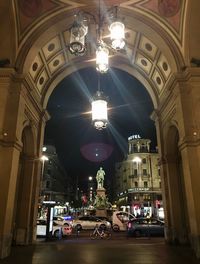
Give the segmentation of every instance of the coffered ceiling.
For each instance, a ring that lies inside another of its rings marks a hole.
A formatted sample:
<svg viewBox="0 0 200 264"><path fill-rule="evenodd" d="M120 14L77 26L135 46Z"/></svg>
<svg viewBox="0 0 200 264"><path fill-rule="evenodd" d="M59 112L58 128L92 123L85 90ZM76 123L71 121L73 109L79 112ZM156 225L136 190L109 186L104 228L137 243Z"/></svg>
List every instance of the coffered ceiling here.
<svg viewBox="0 0 200 264"><path fill-rule="evenodd" d="M25 43L32 43L34 51L34 54L29 65L28 76L29 80L36 88L40 94L46 85L61 72L67 67L71 65L73 60L75 61L78 59L68 51L69 37L69 28L73 21L74 14L80 9L91 12L95 15L98 11L99 3L105 11L110 7L114 5L118 5L120 9L120 16L124 17L126 28L126 47L124 51L117 55L122 57L126 60L144 76L151 81L158 94L161 95L163 90L170 78L174 69L175 64L170 61L169 54L171 52L170 41L182 52L184 48L184 30L187 4L187 0L106 0L102 1L88 0L25 0L14 0L14 6L16 19L17 45L17 54L23 53L26 48L26 55L30 46ZM94 48L89 42L87 45L87 53L85 57L87 61L92 60L94 56ZM56 29L53 34L45 34L45 31L54 26L56 24ZM162 38L164 43L169 40L166 46L156 39L158 35ZM42 45L34 45L34 41L37 42L37 37L42 39ZM58 21L64 21L65 28L59 28Z"/></svg>

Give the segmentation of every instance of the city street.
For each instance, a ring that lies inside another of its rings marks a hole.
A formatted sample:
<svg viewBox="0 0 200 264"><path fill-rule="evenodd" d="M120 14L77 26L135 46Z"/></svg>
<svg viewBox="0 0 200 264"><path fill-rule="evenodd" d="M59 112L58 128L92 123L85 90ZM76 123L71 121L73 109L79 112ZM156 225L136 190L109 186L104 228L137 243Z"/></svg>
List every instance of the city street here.
<svg viewBox="0 0 200 264"><path fill-rule="evenodd" d="M111 240L91 240L89 236L89 232L81 232L78 237L74 234L64 239L45 242L45 240L39 239L33 246L22 246L14 247L12 250L11 256L6 259L0 261L1 264L53 264L57 263L86 264L109 264L113 263L118 264L175 264L179 263L184 264L195 264L200 263L194 256L192 252L189 248L181 246L172 246L166 245L163 238L128 238L127 240L125 233L113 233Z"/></svg>

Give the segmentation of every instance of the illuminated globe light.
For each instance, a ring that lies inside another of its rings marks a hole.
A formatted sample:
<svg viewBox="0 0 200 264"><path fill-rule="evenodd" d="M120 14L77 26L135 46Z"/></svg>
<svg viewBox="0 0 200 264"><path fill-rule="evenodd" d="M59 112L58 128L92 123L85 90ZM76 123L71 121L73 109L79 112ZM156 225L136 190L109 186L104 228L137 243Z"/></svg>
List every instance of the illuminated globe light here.
<svg viewBox="0 0 200 264"><path fill-rule="evenodd" d="M140 157L135 157L132 161L137 163L141 163L141 161L142 161Z"/></svg>
<svg viewBox="0 0 200 264"><path fill-rule="evenodd" d="M44 163L44 161L48 161L49 159L47 156L43 155L42 157L41 155L41 159Z"/></svg>
<svg viewBox="0 0 200 264"><path fill-rule="evenodd" d="M104 73L108 71L108 60L109 52L107 48L103 45L99 45L99 46L96 51L96 67L97 71L101 72L99 73Z"/></svg>
<svg viewBox="0 0 200 264"><path fill-rule="evenodd" d="M124 48L125 44L124 37L125 39L125 27L123 23L118 21L115 22L114 22L110 25L109 29L111 33L111 35L110 37L112 42L112 46L115 50L119 50Z"/></svg>
<svg viewBox="0 0 200 264"><path fill-rule="evenodd" d="M103 99L102 94L102 92L97 91L97 95L96 97L92 103L92 122L94 125L96 129L101 130L104 128L106 128L108 118L107 111L107 101Z"/></svg>

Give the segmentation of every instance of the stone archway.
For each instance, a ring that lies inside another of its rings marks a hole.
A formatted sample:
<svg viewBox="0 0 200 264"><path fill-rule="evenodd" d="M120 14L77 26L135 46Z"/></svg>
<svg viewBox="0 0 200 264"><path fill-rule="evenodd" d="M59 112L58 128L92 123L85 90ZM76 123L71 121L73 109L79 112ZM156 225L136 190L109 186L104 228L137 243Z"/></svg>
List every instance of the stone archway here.
<svg viewBox="0 0 200 264"><path fill-rule="evenodd" d="M200 69L190 63L191 57L199 57L199 36L198 32L199 16L198 12L200 1L173 1L181 4L175 16L169 17L166 9L161 6L161 13L154 1L107 0L106 3L117 2L121 4L122 14L126 17L129 33L127 53L113 57L111 65L125 70L140 80L150 93L155 110L152 116L156 124L159 150L161 158L161 169L164 187L167 221L170 231L169 241L177 240L181 243L187 240L179 228L175 217L177 212L171 211L172 199L176 197L179 202L176 207L181 216L184 211L186 221L181 222L190 238L191 245L198 257L200 257L200 212L199 195L200 183L199 179L200 137L199 100ZM25 120L29 120L30 124L35 127L36 149L34 160L40 157L45 123L49 116L45 111L49 96L59 81L75 70L95 64L90 60L93 58L94 50L88 53L85 58L74 58L67 52L67 30L73 19L73 10L77 8L87 8L87 0L67 1L47 1L43 11L35 5L34 13L27 18L22 8L18 5L20 1L1 1L2 13L11 15L1 17L1 33L2 39L0 52L1 58L9 58L4 60L0 70L0 160L1 164L0 183L3 189L0 193L0 205L2 212L0 219L0 257L5 257L9 255L12 238L13 212L17 210L14 202L18 177L19 158L23 147L21 140ZM34 174L32 165L25 161L25 168L21 167L21 171L28 169L30 177L35 176L32 186L34 190L28 197L28 202L32 199L35 203L28 207L29 213L25 223L19 218L23 217L23 212L17 216L19 226L16 237L19 244L28 244L34 236L34 222L29 222L28 217L34 219L39 179L39 164L35 164ZM188 186L183 194L184 187L180 188L182 195L173 196L174 185ZM176 122L176 128L166 129L166 126L173 118ZM168 135L172 136L174 147L172 152L166 146L171 142ZM185 198L187 205L180 211L178 207ZM28 148L25 152L28 158ZM26 183L31 185L30 181Z"/></svg>

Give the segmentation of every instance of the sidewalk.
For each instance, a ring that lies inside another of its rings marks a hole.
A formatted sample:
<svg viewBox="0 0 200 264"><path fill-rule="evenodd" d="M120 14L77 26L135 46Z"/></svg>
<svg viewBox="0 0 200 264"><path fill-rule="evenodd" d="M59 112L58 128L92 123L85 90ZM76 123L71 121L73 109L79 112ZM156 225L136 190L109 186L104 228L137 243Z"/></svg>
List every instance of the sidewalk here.
<svg viewBox="0 0 200 264"><path fill-rule="evenodd" d="M73 237L51 242L39 241L33 245L29 246L23 246L13 247L11 255L7 258L0 261L1 264L76 264L153 264L200 264L200 261L196 259L190 248L181 246L172 246L166 245L163 239L156 238L148 239L119 239L115 238L110 240L92 240L85 236L77 238Z"/></svg>

